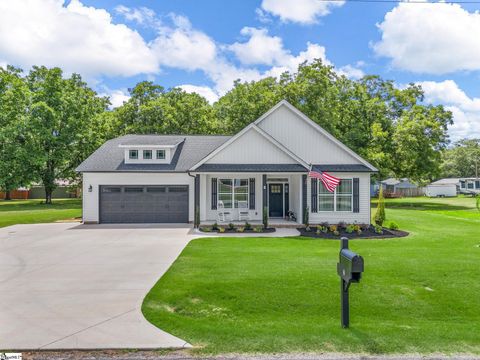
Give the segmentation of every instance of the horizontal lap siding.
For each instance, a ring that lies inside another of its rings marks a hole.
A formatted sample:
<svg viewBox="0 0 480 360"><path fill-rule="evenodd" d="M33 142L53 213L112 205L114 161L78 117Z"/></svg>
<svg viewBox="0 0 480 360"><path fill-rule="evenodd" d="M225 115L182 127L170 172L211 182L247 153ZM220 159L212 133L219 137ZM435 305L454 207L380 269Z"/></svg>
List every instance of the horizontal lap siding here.
<svg viewBox="0 0 480 360"><path fill-rule="evenodd" d="M366 173L340 173L330 172L331 175L341 178L359 178L359 200L360 210L358 213L350 212L323 212L319 211L313 214L310 210L309 221L312 224L317 224L322 222L337 223L341 221L349 223L357 222L358 223L370 223L370 174ZM311 186L310 179L308 179L307 190L307 198L309 209L312 210L311 201Z"/></svg>

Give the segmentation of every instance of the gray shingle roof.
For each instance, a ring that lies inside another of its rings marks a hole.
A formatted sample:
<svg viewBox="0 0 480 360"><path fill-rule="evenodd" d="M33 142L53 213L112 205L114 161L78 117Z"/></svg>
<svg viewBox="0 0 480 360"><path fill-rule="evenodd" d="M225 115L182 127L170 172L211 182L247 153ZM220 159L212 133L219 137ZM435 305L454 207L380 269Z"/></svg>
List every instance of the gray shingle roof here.
<svg viewBox="0 0 480 360"><path fill-rule="evenodd" d="M305 167L299 164L203 164L194 171L199 172L306 172L307 170Z"/></svg>
<svg viewBox="0 0 480 360"><path fill-rule="evenodd" d="M230 136L214 136L176 135L172 136L166 135L127 135L115 139L109 140L99 148L89 157L76 168L77 172L113 172L117 171L134 172L184 172L186 171L230 138ZM119 147L120 144L127 144L138 145L142 144L151 145L173 145L183 140L178 146L170 164L124 164L124 148Z"/></svg>

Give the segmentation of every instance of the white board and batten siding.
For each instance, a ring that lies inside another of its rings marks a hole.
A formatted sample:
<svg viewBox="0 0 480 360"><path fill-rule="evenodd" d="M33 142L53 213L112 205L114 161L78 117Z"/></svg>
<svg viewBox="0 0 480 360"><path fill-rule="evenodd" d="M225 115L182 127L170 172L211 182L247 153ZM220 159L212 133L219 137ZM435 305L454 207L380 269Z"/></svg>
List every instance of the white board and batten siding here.
<svg viewBox="0 0 480 360"><path fill-rule="evenodd" d="M243 134L221 151L208 160L206 163L217 164L295 164L297 162L254 129L250 129Z"/></svg>
<svg viewBox="0 0 480 360"><path fill-rule="evenodd" d="M359 178L359 212L355 213L352 211L336 211L330 212L319 211L315 213L310 211L312 210L311 201L311 179L307 177L307 206L310 208L309 219L310 224L318 224L324 222L328 222L331 224L336 224L339 222L343 221L350 224L353 223L363 223L370 224L371 219L370 196L370 173L341 173L331 172L330 174L336 177L348 179Z"/></svg>
<svg viewBox="0 0 480 360"><path fill-rule="evenodd" d="M301 118L286 106L280 106L256 125L262 129L298 156L308 163L315 164L361 164L361 162L338 145L317 130L310 124Z"/></svg>
<svg viewBox="0 0 480 360"><path fill-rule="evenodd" d="M189 185L189 221L192 222L194 218L194 179L186 173L174 173L120 172L83 172L83 190L82 194L83 210L83 221L87 223L99 223L99 189L101 185ZM91 184L92 192L87 191Z"/></svg>
<svg viewBox="0 0 480 360"><path fill-rule="evenodd" d="M457 186L454 184L431 184L426 187L426 190L425 195L429 197L453 197L457 196Z"/></svg>

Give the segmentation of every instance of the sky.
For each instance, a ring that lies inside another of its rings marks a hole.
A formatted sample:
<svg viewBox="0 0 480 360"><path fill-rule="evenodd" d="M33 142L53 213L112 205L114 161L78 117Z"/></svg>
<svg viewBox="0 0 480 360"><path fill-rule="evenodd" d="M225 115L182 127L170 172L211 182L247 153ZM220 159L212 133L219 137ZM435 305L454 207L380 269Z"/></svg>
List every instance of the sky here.
<svg viewBox="0 0 480 360"><path fill-rule="evenodd" d="M128 90L140 81L149 80L168 88L179 86L189 92L196 92L213 102L231 88L234 80L252 81L267 76L278 76L285 71L295 71L300 63L318 58L335 67L336 71L353 79L369 74L375 74L394 81L399 88L411 83L419 83L425 91L425 103L442 104L453 113L455 123L449 130L451 140L480 137L480 3L472 4L417 2L369 2L308 0L35 0L0 0L0 66L13 65L28 70L32 65L59 66L68 74L78 72L100 95L109 95L114 108L128 99Z"/></svg>

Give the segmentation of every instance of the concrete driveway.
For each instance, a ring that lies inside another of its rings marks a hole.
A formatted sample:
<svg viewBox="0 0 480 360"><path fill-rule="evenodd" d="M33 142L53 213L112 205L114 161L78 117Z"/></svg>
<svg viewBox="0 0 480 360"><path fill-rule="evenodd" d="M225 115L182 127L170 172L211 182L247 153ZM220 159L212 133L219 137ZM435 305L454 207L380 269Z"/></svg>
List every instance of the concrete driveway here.
<svg viewBox="0 0 480 360"><path fill-rule="evenodd" d="M129 226L85 225L66 223L56 224L17 225L0 229L0 350L48 349L143 348L179 347L189 346L186 342L156 328L145 320L140 310L143 298L153 285L170 266L193 236L191 228L184 226L171 226L167 227L148 225Z"/></svg>

